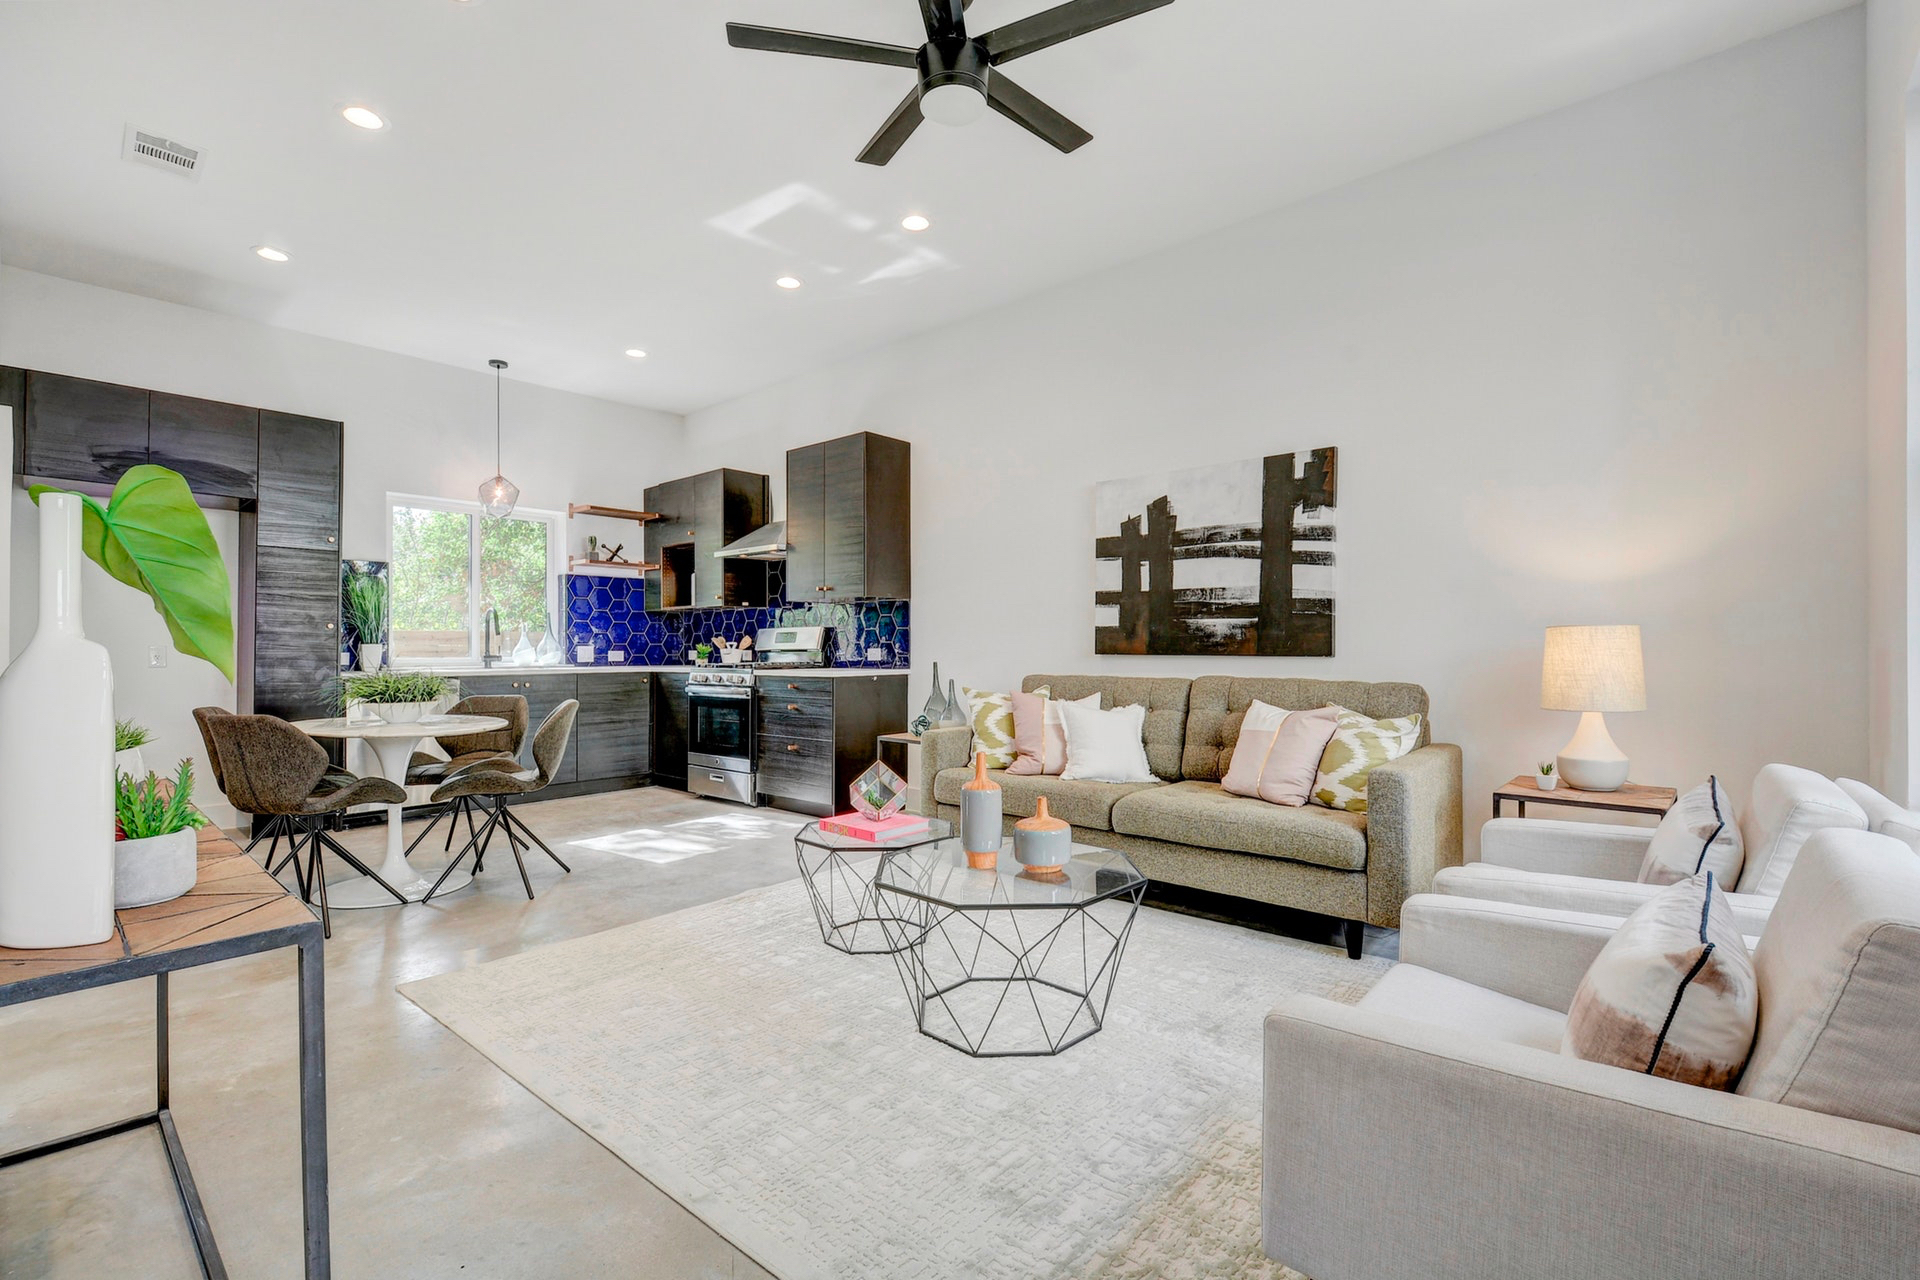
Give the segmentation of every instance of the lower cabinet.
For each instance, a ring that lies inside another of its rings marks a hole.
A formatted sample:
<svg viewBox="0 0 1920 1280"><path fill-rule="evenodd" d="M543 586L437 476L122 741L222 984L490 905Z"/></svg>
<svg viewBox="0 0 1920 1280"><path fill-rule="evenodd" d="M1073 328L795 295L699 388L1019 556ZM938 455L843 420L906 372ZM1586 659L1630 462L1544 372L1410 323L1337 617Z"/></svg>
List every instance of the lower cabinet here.
<svg viewBox="0 0 1920 1280"><path fill-rule="evenodd" d="M251 705L254 712L294 720L332 715L328 685L339 669L339 558L337 553L262 547L257 552L251 601L243 602L243 613L250 607L253 616L240 623L252 636Z"/></svg>
<svg viewBox="0 0 1920 1280"><path fill-rule="evenodd" d="M879 734L902 731L907 725L907 678L905 673L814 677L762 673L760 684L758 789L773 806L824 817L848 809L850 783L876 761Z"/></svg>
<svg viewBox="0 0 1920 1280"><path fill-rule="evenodd" d="M581 707L574 734L578 748L576 769L578 781L624 780L636 782L651 771L651 676L640 673L578 676Z"/></svg>
<svg viewBox="0 0 1920 1280"><path fill-rule="evenodd" d="M654 784L685 790L688 782L688 725L687 674L683 672L661 672L654 677L652 699L652 768Z"/></svg>

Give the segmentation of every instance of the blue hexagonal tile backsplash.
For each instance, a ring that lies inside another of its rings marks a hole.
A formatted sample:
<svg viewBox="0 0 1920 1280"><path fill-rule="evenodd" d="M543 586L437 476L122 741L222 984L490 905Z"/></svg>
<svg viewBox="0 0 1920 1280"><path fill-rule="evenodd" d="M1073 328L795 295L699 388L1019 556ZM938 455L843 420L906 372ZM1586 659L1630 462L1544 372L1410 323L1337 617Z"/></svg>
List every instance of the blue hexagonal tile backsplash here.
<svg viewBox="0 0 1920 1280"><path fill-rule="evenodd" d="M627 665L652 666L690 664L692 647L720 636L736 642L762 628L786 625L829 625L836 638L833 666L900 669L909 667L909 602L902 600L862 600L846 604L791 606L785 602L781 565L771 564L772 600L767 608L717 608L663 612L644 609L644 582L628 576L571 574L565 577L569 655L578 664L577 648L592 645L594 665L607 665L611 649L624 648ZM841 639L851 629L851 646Z"/></svg>

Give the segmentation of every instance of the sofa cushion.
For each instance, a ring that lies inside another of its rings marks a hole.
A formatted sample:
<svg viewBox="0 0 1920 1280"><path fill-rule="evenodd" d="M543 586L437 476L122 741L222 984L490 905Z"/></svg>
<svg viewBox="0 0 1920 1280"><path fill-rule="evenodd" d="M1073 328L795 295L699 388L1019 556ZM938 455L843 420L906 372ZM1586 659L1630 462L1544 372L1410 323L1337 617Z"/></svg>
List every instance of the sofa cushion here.
<svg viewBox="0 0 1920 1280"><path fill-rule="evenodd" d="M1119 677L1072 675L1030 675L1023 680L1022 688L1029 693L1048 685L1054 699L1073 701L1095 693L1101 694L1101 708L1110 710L1116 706L1134 704L1147 707L1143 735L1148 762L1156 777L1174 781L1181 777L1181 759L1187 732L1188 694L1192 682L1184 678L1160 677Z"/></svg>
<svg viewBox="0 0 1920 1280"><path fill-rule="evenodd" d="M1037 813L1038 799L1045 795L1051 814L1073 825L1099 831L1111 830L1111 814L1117 802L1138 792L1166 787L1163 783L1111 783L1066 779L1045 775L1018 775L990 769L988 776L1001 787L1003 814L1025 818ZM972 779L971 769L958 768L941 771L935 779L934 793L937 803L956 806L961 803L963 785Z"/></svg>
<svg viewBox="0 0 1920 1280"><path fill-rule="evenodd" d="M1566 1015L1414 964L1400 963L1383 975L1359 1002L1359 1008L1482 1038L1558 1053L1565 1033Z"/></svg>
<svg viewBox="0 0 1920 1280"><path fill-rule="evenodd" d="M1244 716L1255 700L1288 710L1309 710L1336 704L1378 720L1418 715L1422 717L1417 746L1427 746L1431 740L1427 692L1417 684L1386 682L1378 683L1288 678L1205 676L1192 681L1179 777L1189 780L1220 781L1229 766Z"/></svg>
<svg viewBox="0 0 1920 1280"><path fill-rule="evenodd" d="M1802 845L1816 831L1831 827L1866 830L1870 824L1866 813L1833 781L1808 769L1773 762L1763 767L1755 778L1745 810L1738 818L1746 857L1737 886L1740 892L1778 896Z"/></svg>
<svg viewBox="0 0 1920 1280"><path fill-rule="evenodd" d="M1231 795L1215 782L1187 781L1140 791L1113 806L1113 831L1187 845L1298 861L1341 870L1365 871L1367 816L1311 806L1296 808L1272 805L1256 799Z"/></svg>

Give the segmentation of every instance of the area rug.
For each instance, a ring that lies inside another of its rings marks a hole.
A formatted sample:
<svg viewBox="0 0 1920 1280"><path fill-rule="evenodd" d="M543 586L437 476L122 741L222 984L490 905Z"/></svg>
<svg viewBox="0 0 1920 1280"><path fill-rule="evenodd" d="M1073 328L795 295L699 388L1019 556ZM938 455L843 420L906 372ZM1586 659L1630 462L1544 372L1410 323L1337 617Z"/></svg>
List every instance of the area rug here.
<svg viewBox="0 0 1920 1280"><path fill-rule="evenodd" d="M1145 907L1125 954L1104 1030L1056 1058L974 1060L917 1033L891 959L847 956L822 945L800 883L793 882L402 986L403 993L781 1280L1032 1280L1037 1277L1167 1280L1213 1277L1283 1280L1296 1274L1265 1259L1258 1244L1262 1018L1283 996L1304 991L1351 1003L1376 981L1388 962Z"/></svg>

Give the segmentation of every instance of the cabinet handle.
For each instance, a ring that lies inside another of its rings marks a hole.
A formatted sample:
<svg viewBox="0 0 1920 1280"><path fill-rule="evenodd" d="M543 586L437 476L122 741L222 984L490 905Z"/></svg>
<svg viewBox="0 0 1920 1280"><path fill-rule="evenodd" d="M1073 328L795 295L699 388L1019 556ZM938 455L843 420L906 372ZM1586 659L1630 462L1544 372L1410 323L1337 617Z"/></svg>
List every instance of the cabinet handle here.
<svg viewBox="0 0 1920 1280"><path fill-rule="evenodd" d="M790 752L797 752L801 749L798 744L788 744L785 749Z"/></svg>
<svg viewBox="0 0 1920 1280"><path fill-rule="evenodd" d="M327 630L331 631L335 629L335 623L331 622L327 622L325 625Z"/></svg>
<svg viewBox="0 0 1920 1280"><path fill-rule="evenodd" d="M337 540L336 535L328 535L326 538L327 543L334 544Z"/></svg>
<svg viewBox="0 0 1920 1280"><path fill-rule="evenodd" d="M796 691L800 688L797 684L789 683L787 687L789 690Z"/></svg>
<svg viewBox="0 0 1920 1280"><path fill-rule="evenodd" d="M788 704L786 709L790 712L798 712L801 708L796 704Z"/></svg>

